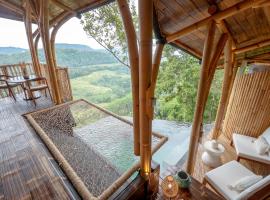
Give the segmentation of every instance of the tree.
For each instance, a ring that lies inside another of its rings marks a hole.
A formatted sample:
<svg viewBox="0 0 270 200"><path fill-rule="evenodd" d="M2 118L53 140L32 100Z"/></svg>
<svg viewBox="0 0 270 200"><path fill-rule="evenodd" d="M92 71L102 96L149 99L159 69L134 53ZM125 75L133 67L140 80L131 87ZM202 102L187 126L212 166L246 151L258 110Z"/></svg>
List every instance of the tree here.
<svg viewBox="0 0 270 200"><path fill-rule="evenodd" d="M87 13L83 14L83 17L81 21L83 28L89 36L96 40L97 42L107 50L121 63L129 67L128 55L127 44L125 37L124 27L123 26L121 17L118 8L117 4L114 2L109 4L93 10ZM135 28L136 30L138 25L138 16L136 12L135 1L133 0L129 0L129 4Z"/></svg>

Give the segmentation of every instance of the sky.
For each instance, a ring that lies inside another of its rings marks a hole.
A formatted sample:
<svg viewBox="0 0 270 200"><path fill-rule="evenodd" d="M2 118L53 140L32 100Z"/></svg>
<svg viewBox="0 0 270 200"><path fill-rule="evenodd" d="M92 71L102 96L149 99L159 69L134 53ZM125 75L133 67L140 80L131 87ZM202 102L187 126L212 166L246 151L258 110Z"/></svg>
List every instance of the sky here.
<svg viewBox="0 0 270 200"><path fill-rule="evenodd" d="M79 19L77 18L72 18L61 27L58 32L56 38L56 43L82 44L90 46L91 48L98 49L102 48L95 40L86 35L85 31L84 31ZM15 21L2 18L0 18L0 27L2 27L0 30L0 47L5 47L10 46L24 48L29 49L25 31L24 23L22 22ZM37 27L33 25L33 32L36 28Z"/></svg>

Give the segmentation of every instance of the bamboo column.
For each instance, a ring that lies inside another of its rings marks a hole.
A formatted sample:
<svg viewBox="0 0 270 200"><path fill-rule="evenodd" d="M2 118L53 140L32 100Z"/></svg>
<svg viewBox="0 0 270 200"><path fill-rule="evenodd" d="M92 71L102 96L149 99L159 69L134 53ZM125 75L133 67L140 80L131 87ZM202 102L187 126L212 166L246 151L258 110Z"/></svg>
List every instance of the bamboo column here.
<svg viewBox="0 0 270 200"><path fill-rule="evenodd" d="M205 90L205 101L203 110L204 109L205 109L206 104L208 96L210 91L212 80L213 80L216 68L217 65L224 48L228 38L228 35L226 34L222 34L220 37L219 41L217 43L215 48L214 53L210 62L209 66L207 82L207 86Z"/></svg>
<svg viewBox="0 0 270 200"><path fill-rule="evenodd" d="M117 0L118 5L119 9L122 19L125 31L128 47L129 59L131 71L132 94L133 102L133 121L134 143L134 154L136 155L140 155L140 126L139 121L140 123L139 104L139 59L137 42L137 38L134 26L132 21L132 17L129 8L128 4L126 0Z"/></svg>
<svg viewBox="0 0 270 200"><path fill-rule="evenodd" d="M40 76L41 74L40 66L39 61L33 39L32 34L32 21L31 8L29 0L24 0L23 5L24 11L25 9L24 21L26 33L28 41L29 47L30 52L33 65L35 73Z"/></svg>
<svg viewBox="0 0 270 200"><path fill-rule="evenodd" d="M224 72L224 77L222 89L222 94L220 100L218 109L217 113L214 127L212 133L212 137L213 139L217 139L221 131L221 128L225 113L225 111L228 99L229 99L229 91L233 75L233 65L234 55L232 51L232 41L233 40L229 39L225 47L224 57L225 55Z"/></svg>
<svg viewBox="0 0 270 200"><path fill-rule="evenodd" d="M53 90L53 96L56 104L60 104L61 102L61 98L58 85L56 70L56 68L54 64L51 46L50 42L49 25L49 0L40 0L40 15L39 24L40 34L42 39L45 56L49 74L51 83L51 86Z"/></svg>
<svg viewBox="0 0 270 200"><path fill-rule="evenodd" d="M187 172L191 174L193 172L194 164L196 157L200 133L200 126L203 118L204 106L206 98L205 99L206 92L205 88L207 87L207 83L209 67L211 54L211 50L213 47L213 43L215 32L215 25L213 21L211 21L208 26L208 32L205 40L203 54L202 62L200 79L198 89L196 104L191 135L189 147L187 166Z"/></svg>
<svg viewBox="0 0 270 200"><path fill-rule="evenodd" d="M56 35L58 31L62 26L65 23L70 19L76 15L76 13L72 12L73 13L68 13L67 11L67 14L62 16L62 17L59 21L54 27L51 33L50 44L51 44L52 54L55 68L56 66L57 68L56 56L55 47L55 43Z"/></svg>
<svg viewBox="0 0 270 200"><path fill-rule="evenodd" d="M140 38L139 43L140 47L139 54L139 98L140 102L139 106L140 114L140 147L141 169L141 175L147 180L151 171L151 145L152 127L152 123L151 116L149 116L149 112L148 108L152 106L152 99L147 98L147 91L151 83L152 53L152 38L153 16L153 0L149 0L147 1L143 0L139 0L139 26L140 34L139 32Z"/></svg>
<svg viewBox="0 0 270 200"><path fill-rule="evenodd" d="M157 43L154 56L153 58L152 71L151 80L151 84L147 92L147 97L150 99L154 100L155 97L154 97L156 85L157 80L158 76L159 68L162 56L162 52L165 44L164 41L159 40ZM150 113L148 113L151 119L155 118L154 117L154 108L153 106L148 108L149 112Z"/></svg>

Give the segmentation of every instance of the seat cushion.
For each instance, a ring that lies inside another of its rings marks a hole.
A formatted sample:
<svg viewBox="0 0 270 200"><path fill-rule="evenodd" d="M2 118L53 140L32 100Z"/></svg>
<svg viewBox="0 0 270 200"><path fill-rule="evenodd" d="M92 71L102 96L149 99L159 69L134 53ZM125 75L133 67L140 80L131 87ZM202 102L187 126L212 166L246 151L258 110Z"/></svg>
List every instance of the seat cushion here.
<svg viewBox="0 0 270 200"><path fill-rule="evenodd" d="M237 155L240 157L249 159L268 164L270 164L270 155L268 154L261 155L257 153L254 142L257 139L252 137L238 134L234 133L233 136L233 141L236 151Z"/></svg>
<svg viewBox="0 0 270 200"><path fill-rule="evenodd" d="M268 127L262 134L261 136L265 138L270 145L270 127Z"/></svg>
<svg viewBox="0 0 270 200"><path fill-rule="evenodd" d="M254 175L254 173L236 161L231 161L217 168L210 171L205 174L205 179L221 194L227 199L235 199L241 193L234 190L231 190L229 187L230 184L235 182L239 180L244 177Z"/></svg>

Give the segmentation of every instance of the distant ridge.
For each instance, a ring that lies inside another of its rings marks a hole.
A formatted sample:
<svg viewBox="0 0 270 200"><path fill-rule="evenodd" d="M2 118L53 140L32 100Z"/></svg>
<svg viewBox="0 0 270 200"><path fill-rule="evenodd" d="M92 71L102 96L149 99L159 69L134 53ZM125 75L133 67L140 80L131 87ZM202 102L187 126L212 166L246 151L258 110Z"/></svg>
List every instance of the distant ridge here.
<svg viewBox="0 0 270 200"><path fill-rule="evenodd" d="M27 49L15 47L0 47L0 54L13 54L22 53L27 51Z"/></svg>
<svg viewBox="0 0 270 200"><path fill-rule="evenodd" d="M86 45L78 44L56 43L56 52L57 62L59 66L75 67L93 65L106 64L117 63L116 59L107 51L104 49L93 49ZM31 58L29 50L27 49L12 47L0 47L0 65L11 64L15 64L21 62L31 62ZM39 49L39 56L40 62L45 62L44 51L41 49Z"/></svg>
<svg viewBox="0 0 270 200"><path fill-rule="evenodd" d="M72 49L82 51L91 51L94 50L90 47L86 45L79 44L75 44L61 43L56 43L55 45L56 49Z"/></svg>

